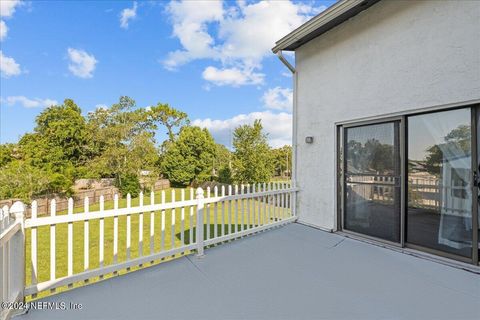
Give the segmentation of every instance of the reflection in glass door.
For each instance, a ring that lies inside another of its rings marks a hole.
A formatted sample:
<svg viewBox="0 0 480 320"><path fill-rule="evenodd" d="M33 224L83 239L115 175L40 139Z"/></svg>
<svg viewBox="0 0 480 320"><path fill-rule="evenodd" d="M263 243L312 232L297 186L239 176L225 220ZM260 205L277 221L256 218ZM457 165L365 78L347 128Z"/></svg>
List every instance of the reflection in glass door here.
<svg viewBox="0 0 480 320"><path fill-rule="evenodd" d="M345 128L344 135L344 148L345 152L344 169L345 207L344 216L344 229L383 239L395 242L400 242L400 164L399 121Z"/></svg>
<svg viewBox="0 0 480 320"><path fill-rule="evenodd" d="M473 186L471 182L472 172L471 108L464 108L455 110L445 111L412 116L408 117L408 166L408 194L406 239L407 243L434 250L465 257L471 257L472 251L472 214Z"/></svg>
<svg viewBox="0 0 480 320"><path fill-rule="evenodd" d="M474 110L476 123L473 124L476 130L476 135L474 140L476 146L477 156L475 164L476 168L475 179L476 188L474 188L474 200L474 208L476 207L477 211L476 218L478 219L473 219L473 225L476 229L473 234L474 245L476 240L477 245L476 250L476 259L473 257L477 264L480 264L480 107L475 107Z"/></svg>

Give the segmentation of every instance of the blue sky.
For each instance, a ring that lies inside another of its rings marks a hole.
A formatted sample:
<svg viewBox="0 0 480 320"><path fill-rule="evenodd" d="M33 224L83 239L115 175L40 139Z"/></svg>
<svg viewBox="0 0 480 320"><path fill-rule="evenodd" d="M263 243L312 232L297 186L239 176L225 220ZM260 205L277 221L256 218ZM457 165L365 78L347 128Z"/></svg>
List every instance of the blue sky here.
<svg viewBox="0 0 480 320"><path fill-rule="evenodd" d="M335 1L267 1L263 2L173 1L169 2L133 1L1 1L0 20L1 69L0 100L0 143L16 142L23 133L33 130L35 117L48 105L69 98L73 99L85 113L103 105L108 106L116 102L121 95L127 95L136 100L138 107L146 107L160 102L167 103L188 113L194 124L209 128L217 141L228 145L230 132L235 126L261 118L269 135L271 145L276 147L290 142L291 132L291 79L287 70L269 50L279 38L331 5Z"/></svg>

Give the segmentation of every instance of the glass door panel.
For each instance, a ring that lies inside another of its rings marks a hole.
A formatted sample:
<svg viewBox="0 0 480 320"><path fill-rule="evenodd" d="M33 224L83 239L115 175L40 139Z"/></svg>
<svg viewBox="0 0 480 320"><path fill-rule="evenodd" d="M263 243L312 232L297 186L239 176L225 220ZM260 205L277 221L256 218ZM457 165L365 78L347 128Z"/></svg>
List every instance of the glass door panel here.
<svg viewBox="0 0 480 320"><path fill-rule="evenodd" d="M408 141L407 145L408 153L408 199L406 223L406 242L416 245L462 256L471 257L472 249L472 195L473 187L471 183L472 172L471 145L471 108L460 109L412 116L408 117Z"/></svg>
<svg viewBox="0 0 480 320"><path fill-rule="evenodd" d="M347 128L345 130L344 148L345 152L345 200L344 229L391 241L399 242L400 238L400 162L399 121Z"/></svg>
<svg viewBox="0 0 480 320"><path fill-rule="evenodd" d="M476 188L474 188L474 194L473 201L477 201L474 205L476 205L477 209L477 220L475 221L476 225L476 229L473 235L476 235L477 245L477 259L476 263L480 265L480 107L475 107L476 120L476 145L477 153L476 164L477 168L475 177L476 181ZM474 226L475 229L475 223Z"/></svg>

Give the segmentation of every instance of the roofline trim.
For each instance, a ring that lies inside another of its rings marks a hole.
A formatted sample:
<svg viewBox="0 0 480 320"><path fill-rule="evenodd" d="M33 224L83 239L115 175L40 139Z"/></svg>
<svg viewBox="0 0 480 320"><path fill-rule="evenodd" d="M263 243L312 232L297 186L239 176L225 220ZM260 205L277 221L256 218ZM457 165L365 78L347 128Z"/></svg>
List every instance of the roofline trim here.
<svg viewBox="0 0 480 320"><path fill-rule="evenodd" d="M336 3L310 20L276 42L276 45L272 49L273 53L276 53L281 50L293 51L295 48L291 49L290 47L296 42L303 39L323 26L344 14L345 14L365 2L365 0L341 0Z"/></svg>

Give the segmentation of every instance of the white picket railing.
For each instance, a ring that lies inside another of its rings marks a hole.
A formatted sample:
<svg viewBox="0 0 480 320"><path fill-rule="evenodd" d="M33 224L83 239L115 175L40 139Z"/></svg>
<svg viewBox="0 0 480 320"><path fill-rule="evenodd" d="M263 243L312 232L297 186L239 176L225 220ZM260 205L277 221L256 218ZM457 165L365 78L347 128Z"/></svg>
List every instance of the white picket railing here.
<svg viewBox="0 0 480 320"><path fill-rule="evenodd" d="M188 254L194 252L199 256L203 256L205 247L258 232L263 230L295 221L296 217L294 205L297 190L284 183L270 183L268 184L232 186L205 190L198 188L194 198L194 190L190 189L188 201L182 188L180 201L176 201L173 189L170 203L165 201L165 191L162 191L160 203L155 203L155 194L150 194L150 204L144 204L144 197L140 193L138 206L132 206L130 195L127 195L126 208L119 208L119 197L115 195L113 209L106 210L101 198L98 211L89 211L88 197L85 201L83 213L74 213L73 199L69 199L68 213L57 215L54 200L51 204L51 216L37 217L36 201L32 203L31 218L24 220L19 212L16 222L9 233L19 234L25 244L24 232L30 232L30 252L25 253L22 248L22 260L24 264L26 255L31 267L31 283L24 289L21 297L64 286L70 286L79 281L87 282L94 277L103 277L108 274L118 274L118 272L180 254ZM50 277L39 282L38 256L39 232L49 232L44 228L49 228L50 270ZM83 272L74 273L74 241L82 241L82 239L74 239L74 227L83 222ZM106 239L113 242L113 259L111 264L105 265L105 218L113 218L113 239ZM90 262L92 246L89 227L93 220L98 220L98 265L92 266ZM65 244L66 239L67 255L58 258L67 260L67 272L65 276L57 277L56 258L57 246ZM132 259L132 230L132 218L138 215L138 256ZM119 216L126 219L125 229L125 248L119 248ZM63 239L56 239L56 226L67 223L67 238ZM144 215L150 215L149 238L144 240ZM155 250L155 237L157 228L160 232L158 245L161 250ZM5 243L12 243L2 231L2 248ZM119 250L125 250L125 259L119 260ZM23 288L25 283L24 274L20 280ZM11 256L6 259L4 254L3 265L10 260ZM167 248L166 239L170 235L170 243ZM3 275L10 271L3 267ZM144 245L146 240L150 247ZM23 267L14 271L18 273ZM169 219L170 225L165 225Z"/></svg>
<svg viewBox="0 0 480 320"><path fill-rule="evenodd" d="M25 262L25 253L24 248L25 244L24 219L25 206L20 202L16 202L9 208L4 206L0 211L0 296L0 302L21 302L24 298L25 274L24 270ZM6 308L2 305L0 309L0 319L8 319L15 310L12 308Z"/></svg>

